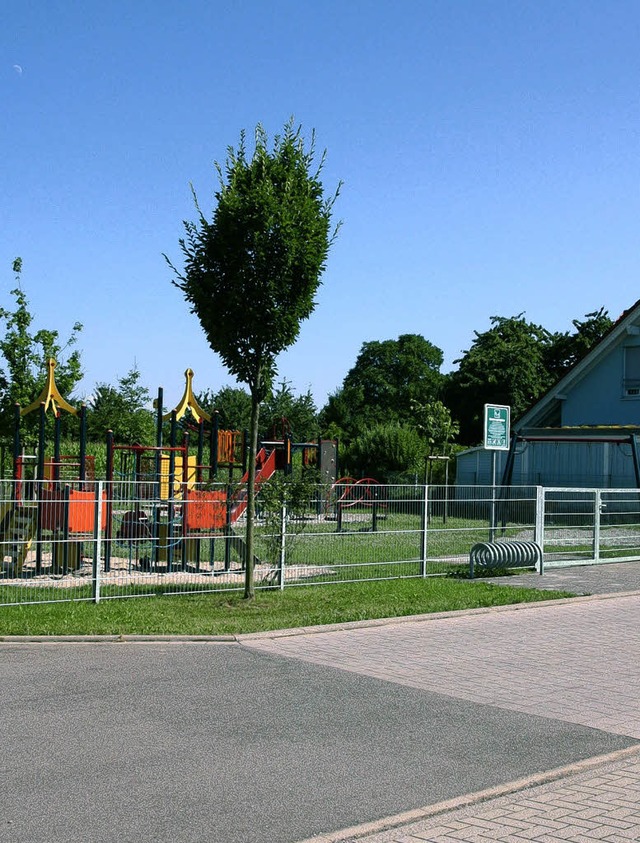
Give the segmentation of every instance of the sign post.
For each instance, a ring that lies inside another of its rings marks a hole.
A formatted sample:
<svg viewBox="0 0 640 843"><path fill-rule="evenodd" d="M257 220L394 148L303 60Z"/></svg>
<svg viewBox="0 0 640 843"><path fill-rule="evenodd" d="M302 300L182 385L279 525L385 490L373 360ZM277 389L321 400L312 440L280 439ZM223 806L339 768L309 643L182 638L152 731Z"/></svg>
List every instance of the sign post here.
<svg viewBox="0 0 640 843"><path fill-rule="evenodd" d="M495 492L496 476L496 450L509 450L510 432L510 407L506 405L500 405L484 404L484 448L491 451L492 494L491 501L491 510L490 541L494 541L496 522L496 496Z"/></svg>
<svg viewBox="0 0 640 843"><path fill-rule="evenodd" d="M484 448L490 450L508 450L510 437L510 407L505 405L500 405L484 404Z"/></svg>

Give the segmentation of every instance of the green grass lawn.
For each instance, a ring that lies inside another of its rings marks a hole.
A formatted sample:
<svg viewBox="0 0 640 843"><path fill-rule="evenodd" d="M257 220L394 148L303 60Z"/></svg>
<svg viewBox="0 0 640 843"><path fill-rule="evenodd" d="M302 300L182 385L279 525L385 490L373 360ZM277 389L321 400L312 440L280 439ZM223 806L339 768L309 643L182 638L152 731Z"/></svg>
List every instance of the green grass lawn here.
<svg viewBox="0 0 640 843"><path fill-rule="evenodd" d="M0 608L0 636L19 635L128 634L181 634L191 635L236 634L296 627L529 602L572 596L569 592L552 592L444 578L355 583L332 586L299 586L280 591L259 592L253 601L244 601L238 593L165 596L104 600L99 603L77 602L7 606Z"/></svg>

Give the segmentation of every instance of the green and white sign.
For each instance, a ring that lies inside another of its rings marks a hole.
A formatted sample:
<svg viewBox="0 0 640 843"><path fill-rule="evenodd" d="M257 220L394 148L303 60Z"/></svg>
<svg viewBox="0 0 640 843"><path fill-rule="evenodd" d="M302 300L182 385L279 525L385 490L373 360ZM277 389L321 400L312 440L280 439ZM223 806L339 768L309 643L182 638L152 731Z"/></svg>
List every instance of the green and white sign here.
<svg viewBox="0 0 640 843"><path fill-rule="evenodd" d="M498 405L484 404L484 445L485 449L499 450L509 450L510 428L510 406Z"/></svg>

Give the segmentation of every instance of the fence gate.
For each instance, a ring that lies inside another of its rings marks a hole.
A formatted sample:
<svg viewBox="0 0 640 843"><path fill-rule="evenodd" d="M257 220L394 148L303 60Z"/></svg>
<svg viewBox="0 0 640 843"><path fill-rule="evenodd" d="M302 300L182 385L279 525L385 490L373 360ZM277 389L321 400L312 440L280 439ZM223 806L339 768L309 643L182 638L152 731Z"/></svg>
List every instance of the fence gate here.
<svg viewBox="0 0 640 843"><path fill-rule="evenodd" d="M623 489L619 490L567 488L544 488L542 540L544 552L545 567L558 567L579 564L593 564L640 559L640 490Z"/></svg>
<svg viewBox="0 0 640 843"><path fill-rule="evenodd" d="M598 538L598 561L602 562L617 561L629 561L640 558L640 490L624 489L622 490L604 490L598 491L600 516Z"/></svg>

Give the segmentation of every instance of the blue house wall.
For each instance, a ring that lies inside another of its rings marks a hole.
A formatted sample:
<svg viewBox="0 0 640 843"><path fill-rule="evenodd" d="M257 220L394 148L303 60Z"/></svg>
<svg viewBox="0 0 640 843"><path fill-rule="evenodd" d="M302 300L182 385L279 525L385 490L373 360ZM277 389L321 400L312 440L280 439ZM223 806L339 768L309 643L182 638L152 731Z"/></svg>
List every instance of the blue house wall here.
<svg viewBox="0 0 640 843"><path fill-rule="evenodd" d="M566 426L599 425L640 425L640 397L628 397L623 395L624 357L624 347L640 344L635 341L622 341L603 359L584 376L574 384L561 404L561 425Z"/></svg>

